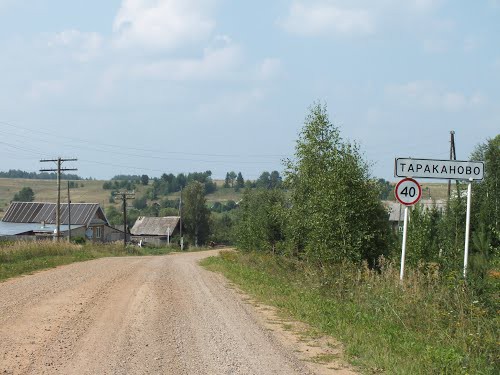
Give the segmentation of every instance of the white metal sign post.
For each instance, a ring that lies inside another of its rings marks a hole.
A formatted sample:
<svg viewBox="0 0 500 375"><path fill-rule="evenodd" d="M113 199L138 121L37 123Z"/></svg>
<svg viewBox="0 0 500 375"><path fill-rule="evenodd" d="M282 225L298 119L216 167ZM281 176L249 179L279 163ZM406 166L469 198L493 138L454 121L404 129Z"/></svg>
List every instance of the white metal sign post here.
<svg viewBox="0 0 500 375"><path fill-rule="evenodd" d="M470 222L471 208L472 186L472 180L470 180L468 184L467 199L466 223L465 243L464 250L464 262L463 275L465 279L466 277L468 261L469 245Z"/></svg>
<svg viewBox="0 0 500 375"><path fill-rule="evenodd" d="M464 261L463 276L466 277L468 259L470 232L470 220L472 189L472 181L482 181L484 177L484 162L459 161L447 160L426 159L398 158L395 161L395 177L411 177L441 179L456 180L468 180L467 203L466 228L464 252ZM403 205L408 205L397 197L398 187L396 187L396 197ZM403 238L403 257L406 235L406 228ZM405 208L405 229L406 227L406 212L407 208ZM401 273L401 279L403 274L403 267ZM401 183L407 179L400 181Z"/></svg>
<svg viewBox="0 0 500 375"><path fill-rule="evenodd" d="M409 178L405 178L396 185L395 192L396 199L405 206L404 215L403 239L402 244L401 266L400 269L400 280L403 280L404 272L405 259L406 249L407 229L408 223L408 207L413 205L417 203L420 199L422 195L422 191L421 187L415 179Z"/></svg>

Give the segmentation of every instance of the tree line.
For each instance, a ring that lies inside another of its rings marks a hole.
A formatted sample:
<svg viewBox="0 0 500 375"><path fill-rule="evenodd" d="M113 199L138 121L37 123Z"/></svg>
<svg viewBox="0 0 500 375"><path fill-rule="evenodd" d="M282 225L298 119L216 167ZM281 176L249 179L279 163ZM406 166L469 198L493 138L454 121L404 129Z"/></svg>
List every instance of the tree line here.
<svg viewBox="0 0 500 375"><path fill-rule="evenodd" d="M223 186L225 188L234 188L236 192L244 188L262 188L267 189L282 188L282 178L278 171L274 171L270 172L266 171L262 172L258 179L254 181L250 180L245 180L241 172L235 173L234 170L226 173Z"/></svg>
<svg viewBox="0 0 500 375"><path fill-rule="evenodd" d="M11 169L6 172L0 172L0 178L15 178L28 179L49 180L53 180L57 179L57 173L41 172L40 173L34 172L28 172L20 170L15 169ZM65 173L61 175L61 179L66 180L83 180L83 178L75 174L69 174Z"/></svg>

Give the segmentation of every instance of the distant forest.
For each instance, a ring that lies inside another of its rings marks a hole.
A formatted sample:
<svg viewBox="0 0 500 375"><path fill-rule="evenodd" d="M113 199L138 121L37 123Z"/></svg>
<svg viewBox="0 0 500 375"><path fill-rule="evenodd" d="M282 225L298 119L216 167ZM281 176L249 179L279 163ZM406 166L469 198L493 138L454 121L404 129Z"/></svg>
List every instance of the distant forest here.
<svg viewBox="0 0 500 375"><path fill-rule="evenodd" d="M14 170L12 169L7 172L0 172L0 178L16 178L31 179L48 180L57 179L56 173L40 172L42 173L32 172L28 172L20 170ZM64 173L60 175L62 180L83 180L83 178L77 175L73 174L68 174Z"/></svg>

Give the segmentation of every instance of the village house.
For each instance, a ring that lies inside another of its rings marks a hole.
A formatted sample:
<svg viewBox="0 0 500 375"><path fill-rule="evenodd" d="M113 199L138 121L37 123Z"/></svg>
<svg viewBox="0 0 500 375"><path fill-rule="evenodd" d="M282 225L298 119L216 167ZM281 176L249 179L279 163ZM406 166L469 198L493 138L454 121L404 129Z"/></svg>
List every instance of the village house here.
<svg viewBox="0 0 500 375"><path fill-rule="evenodd" d="M56 232L56 203L26 202L12 202L0 223L0 238L17 240L21 239L28 240L45 239L54 237ZM123 231L113 228L109 223L100 205L96 203L71 203L70 206L67 204L61 204L60 213L60 237L68 237L70 229L72 238L80 237L92 242L110 242L122 240L124 235Z"/></svg>
<svg viewBox="0 0 500 375"><path fill-rule="evenodd" d="M394 231L403 231L404 211L404 206L400 203L396 201L382 201L389 214L389 220L391 227ZM442 200L422 199L417 204L421 206L425 210L429 210L435 207L440 211L443 211L446 207L446 201ZM411 208L410 210L410 217L411 215Z"/></svg>
<svg viewBox="0 0 500 375"><path fill-rule="evenodd" d="M176 216L171 216L169 217L139 217L130 231L132 236L132 241L136 242L152 244L156 246L161 246L171 242L171 238L179 233L180 223L180 217Z"/></svg>

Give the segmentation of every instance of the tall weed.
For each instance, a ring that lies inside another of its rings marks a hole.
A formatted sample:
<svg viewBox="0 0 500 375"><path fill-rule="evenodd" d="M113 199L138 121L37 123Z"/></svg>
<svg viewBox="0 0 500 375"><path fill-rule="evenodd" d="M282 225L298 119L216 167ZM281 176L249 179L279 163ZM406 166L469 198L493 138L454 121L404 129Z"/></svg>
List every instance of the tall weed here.
<svg viewBox="0 0 500 375"><path fill-rule="evenodd" d="M421 264L408 270L403 284L399 280L399 267L381 258L379 270L370 269L366 264L362 267L346 262L339 265L319 268L295 259L258 253L223 253L220 258L213 258L206 262L212 269L221 271L245 290L267 303L276 305L297 319L305 321L324 332L332 335L344 342L347 354L352 362L372 371L381 371L392 374L494 374L499 368L498 334L500 330L498 312L491 309L478 299L473 289L461 279L459 274L444 274L437 264Z"/></svg>

